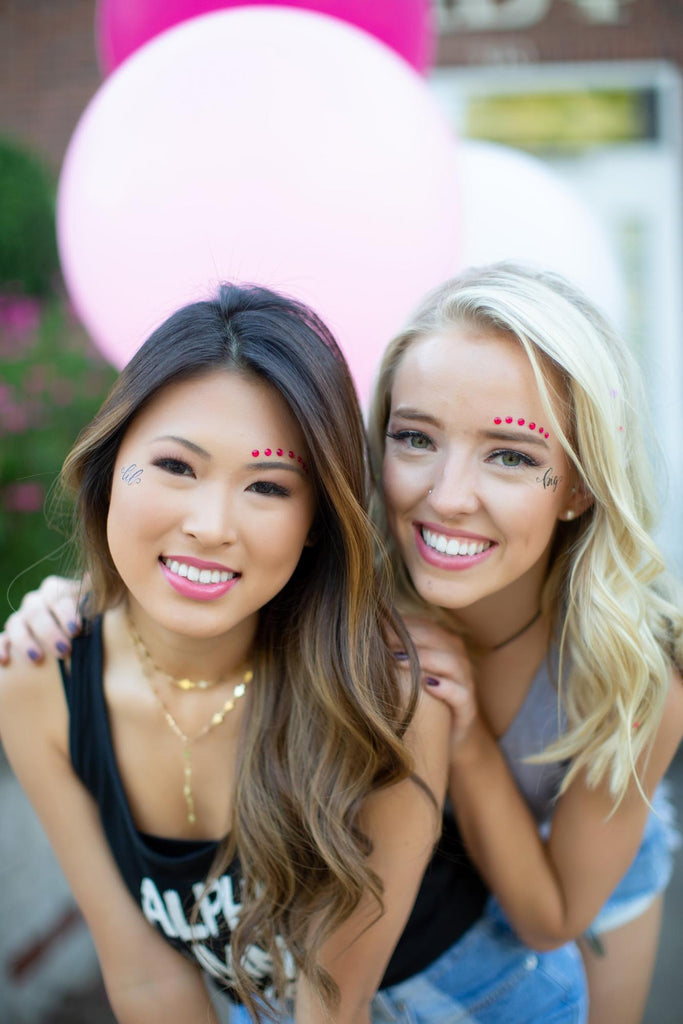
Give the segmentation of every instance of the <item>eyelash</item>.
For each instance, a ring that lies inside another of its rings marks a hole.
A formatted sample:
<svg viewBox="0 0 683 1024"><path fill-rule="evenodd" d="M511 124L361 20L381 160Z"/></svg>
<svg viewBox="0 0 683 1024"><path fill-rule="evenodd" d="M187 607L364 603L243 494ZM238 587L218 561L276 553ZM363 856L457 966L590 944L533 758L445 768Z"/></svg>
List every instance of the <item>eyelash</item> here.
<svg viewBox="0 0 683 1024"><path fill-rule="evenodd" d="M412 448L412 450L423 451L429 450L427 447L417 447L409 443L414 439L421 438L428 442L430 446L433 445L431 438L423 432L416 430L406 429L394 432L387 431L386 436L397 441L406 443L406 447Z"/></svg>
<svg viewBox="0 0 683 1024"><path fill-rule="evenodd" d="M284 497L289 497L291 494L291 490L284 486L271 481L257 481L248 488L256 493L267 496Z"/></svg>
<svg viewBox="0 0 683 1024"><path fill-rule="evenodd" d="M529 455L512 449L500 449L493 452L487 457L487 461L491 462L503 456L516 456L520 461L512 467L499 463L502 468L514 470L523 467L537 467L541 464ZM407 429L393 432L388 430L386 436L402 443L407 447L417 451L423 451L430 450L426 447L416 447L410 443L413 439L420 438L432 445L432 441L425 433L415 430Z"/></svg>
<svg viewBox="0 0 683 1024"><path fill-rule="evenodd" d="M162 457L157 459L153 460L153 465L173 475L177 476L188 475L187 471L194 476L194 472L189 464L183 460L172 457Z"/></svg>
<svg viewBox="0 0 683 1024"><path fill-rule="evenodd" d="M517 469L522 465L526 467L538 467L540 463L524 453L510 449L501 449L491 453L488 457L486 461L492 461L497 458L503 456L516 456L521 462L514 466L507 466L502 463L498 463L502 468L511 469Z"/></svg>

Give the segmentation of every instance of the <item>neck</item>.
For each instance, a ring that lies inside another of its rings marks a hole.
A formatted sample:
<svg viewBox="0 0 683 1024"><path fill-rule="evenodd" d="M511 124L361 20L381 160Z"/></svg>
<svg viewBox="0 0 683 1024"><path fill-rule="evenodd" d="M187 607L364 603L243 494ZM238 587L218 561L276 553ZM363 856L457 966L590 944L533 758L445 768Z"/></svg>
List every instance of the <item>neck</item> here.
<svg viewBox="0 0 683 1024"><path fill-rule="evenodd" d="M229 678L244 671L251 661L251 655L257 622L256 618L246 620L227 632L214 635L198 635L183 631L181 622L176 628L174 622L162 623L151 617L133 598L129 598L129 608L122 607L124 623L128 615L133 626L156 665L172 677L215 681Z"/></svg>

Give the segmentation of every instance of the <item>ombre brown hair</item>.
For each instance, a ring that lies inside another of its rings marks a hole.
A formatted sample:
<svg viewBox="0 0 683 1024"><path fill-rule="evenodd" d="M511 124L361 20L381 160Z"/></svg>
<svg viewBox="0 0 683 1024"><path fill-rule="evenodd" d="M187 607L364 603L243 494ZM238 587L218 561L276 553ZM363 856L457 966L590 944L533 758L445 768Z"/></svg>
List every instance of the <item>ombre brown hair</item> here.
<svg viewBox="0 0 683 1024"><path fill-rule="evenodd" d="M393 629L407 651L411 643L391 607L387 572L367 512L368 462L362 418L348 367L330 332L308 307L263 288L223 285L214 300L184 306L159 327L126 366L93 422L83 431L65 463L62 479L75 496L74 526L92 583L93 610L100 611L122 600L126 592L107 547L106 526L115 460L125 432L147 402L168 384L226 370L270 385L283 399L300 424L310 452L308 464L317 500L313 546L307 546L290 581L260 612L253 660L255 676L241 744L230 834L221 847L211 875L221 873L236 853L243 873L242 912L231 938L235 988L257 1020L263 1000L242 964L247 947L255 943L273 955L276 994L284 996L286 981L281 943L331 1003L338 996L335 984L316 959L321 943L356 907L368 891L382 911L382 884L366 863L370 845L359 824L360 805L372 790L410 776L412 766L402 738L417 700L417 672L408 696L399 687L385 635Z"/></svg>

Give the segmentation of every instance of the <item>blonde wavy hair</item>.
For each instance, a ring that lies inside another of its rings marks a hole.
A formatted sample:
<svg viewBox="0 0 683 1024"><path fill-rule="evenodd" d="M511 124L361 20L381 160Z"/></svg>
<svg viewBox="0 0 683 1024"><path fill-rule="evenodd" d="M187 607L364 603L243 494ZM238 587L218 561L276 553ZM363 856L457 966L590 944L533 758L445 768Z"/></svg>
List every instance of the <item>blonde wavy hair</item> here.
<svg viewBox="0 0 683 1024"><path fill-rule="evenodd" d="M560 690L558 699L566 716L566 729L559 739L531 761L569 760L562 793L583 770L591 787L607 778L616 806L624 796L641 756L647 753L661 718L672 668L683 664L680 587L665 575L664 559L650 535L656 519L656 493L642 426L645 403L639 371L627 347L590 300L559 276L509 262L468 270L430 293L384 353L370 415L370 446L377 479L381 473L394 377L405 351L419 338L463 324L513 339L523 347L533 370L545 413L593 503L575 521L558 523L541 602L556 624L560 653ZM419 598L391 537L388 542L404 604L439 618L439 611ZM374 515L389 538L386 516L378 499Z"/></svg>

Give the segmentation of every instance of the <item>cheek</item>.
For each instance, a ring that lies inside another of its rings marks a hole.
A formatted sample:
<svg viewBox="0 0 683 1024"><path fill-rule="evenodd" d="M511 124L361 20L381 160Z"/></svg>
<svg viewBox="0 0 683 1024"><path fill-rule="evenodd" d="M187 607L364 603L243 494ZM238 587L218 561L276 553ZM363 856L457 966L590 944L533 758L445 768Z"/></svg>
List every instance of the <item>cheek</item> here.
<svg viewBox="0 0 683 1024"><path fill-rule="evenodd" d="M111 543L125 543L130 546L140 539L157 534L168 522L173 513L172 503L167 496L164 501L159 501L155 493L150 479L143 476L139 481L127 482L115 479L112 487L107 524L107 533Z"/></svg>
<svg viewBox="0 0 683 1024"><path fill-rule="evenodd" d="M410 467L394 459L386 457L383 464L382 483L387 513L391 519L392 514L410 508L413 503L415 496L421 489L420 479L421 475L417 467Z"/></svg>

